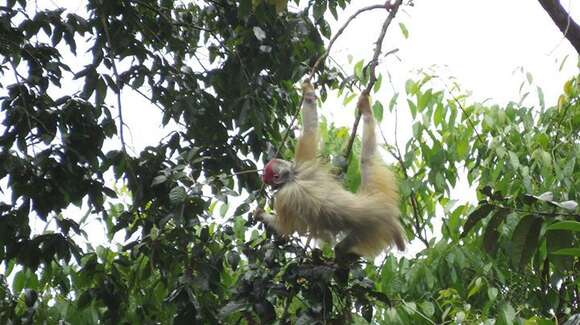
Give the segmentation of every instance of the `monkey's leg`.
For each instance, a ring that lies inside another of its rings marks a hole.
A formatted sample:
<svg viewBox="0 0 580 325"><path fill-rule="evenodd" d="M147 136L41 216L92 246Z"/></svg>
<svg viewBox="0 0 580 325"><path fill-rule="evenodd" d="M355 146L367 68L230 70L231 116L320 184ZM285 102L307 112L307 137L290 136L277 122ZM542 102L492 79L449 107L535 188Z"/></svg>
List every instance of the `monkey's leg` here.
<svg viewBox="0 0 580 325"><path fill-rule="evenodd" d="M338 264L343 264L347 265L352 263L356 261L360 256L357 254L352 252L351 249L359 243L359 240L357 234L352 232L348 235L336 245L334 249L335 251L335 257Z"/></svg>
<svg viewBox="0 0 580 325"><path fill-rule="evenodd" d="M362 94L357 105L358 108L362 116L363 122L363 131L361 157L361 187L362 191L369 190L369 186L372 180L371 177L371 169L376 153L376 143L375 122L370 106L368 95Z"/></svg>

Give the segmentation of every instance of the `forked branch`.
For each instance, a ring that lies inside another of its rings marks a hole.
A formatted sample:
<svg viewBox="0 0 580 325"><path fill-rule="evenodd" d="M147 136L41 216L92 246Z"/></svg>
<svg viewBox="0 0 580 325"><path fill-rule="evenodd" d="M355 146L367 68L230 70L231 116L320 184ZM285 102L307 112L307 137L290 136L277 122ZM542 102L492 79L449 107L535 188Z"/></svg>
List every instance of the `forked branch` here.
<svg viewBox="0 0 580 325"><path fill-rule="evenodd" d="M378 60L380 55L382 51L383 42L388 28L396 15L401 4L402 4L402 0L398 0L391 6L391 10L384 22L379 36L376 43L373 57L369 65L369 72L370 78L368 83L366 87L361 94L368 95L373 87L377 80L376 75L376 68L378 64ZM350 156L356 135L361 116L360 114L357 114L352 128L351 133L347 147L344 155L347 160Z"/></svg>

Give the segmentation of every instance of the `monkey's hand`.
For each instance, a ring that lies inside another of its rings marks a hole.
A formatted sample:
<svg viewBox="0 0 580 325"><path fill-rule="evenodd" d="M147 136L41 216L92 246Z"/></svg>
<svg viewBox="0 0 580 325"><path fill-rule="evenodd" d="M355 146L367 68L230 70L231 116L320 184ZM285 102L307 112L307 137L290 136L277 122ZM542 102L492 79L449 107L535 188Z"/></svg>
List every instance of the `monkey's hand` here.
<svg viewBox="0 0 580 325"><path fill-rule="evenodd" d="M265 212L261 207L257 207L252 213L254 219L257 221L263 222L264 220L263 216Z"/></svg>
<svg viewBox="0 0 580 325"><path fill-rule="evenodd" d="M307 80L303 82L302 86L303 96L304 100L311 103L315 101L316 97L316 95L313 87L310 81L308 80Z"/></svg>
<svg viewBox="0 0 580 325"><path fill-rule="evenodd" d="M370 106L369 95L364 93L360 95L358 100L357 107L359 111L362 115L371 115L372 117L372 112Z"/></svg>

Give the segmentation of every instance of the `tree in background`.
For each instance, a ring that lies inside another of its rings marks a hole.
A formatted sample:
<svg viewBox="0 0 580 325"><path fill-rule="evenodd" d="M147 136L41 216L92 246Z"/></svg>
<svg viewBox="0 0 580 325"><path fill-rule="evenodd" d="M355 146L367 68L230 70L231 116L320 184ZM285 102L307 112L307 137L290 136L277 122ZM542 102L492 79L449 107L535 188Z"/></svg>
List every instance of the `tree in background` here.
<svg viewBox="0 0 580 325"><path fill-rule="evenodd" d="M521 86L538 95L537 106L526 106L523 99L503 107L470 101L458 85L440 88L437 76L423 73L406 83L404 93L391 93L387 101L376 101L373 109L378 120L408 109L412 117L413 137L402 147L388 140L384 150L395 158L401 185L403 220L409 239L417 239L426 247L412 259L388 255L378 264L360 262L345 270L334 265L331 248L307 248L299 238L280 238L258 226L247 211L265 198L256 167L276 152L290 157L294 142L292 129L300 99L295 84L312 72L323 101L334 90L348 102L371 81L374 61L357 63L350 74L322 59L327 54L323 39L333 36L326 18L329 14L337 18L350 1L318 0L288 11L288 1L201 1L185 4L168 0L87 1L86 15L39 8L25 1L10 0L0 10L1 97L0 160L0 261L5 274L0 276L0 322L16 324L56 323L60 320L70 324L198 323L269 324L357 323L372 322L388 324L497 323L557 324L580 312L579 252L580 214L576 203L579 187L580 75L570 77L555 107L545 107L542 93L530 77ZM167 137L135 154L126 147L124 117L140 108L126 106L128 96L143 96L160 115ZM351 191L358 187L358 141L350 141L349 130L325 122L321 126L324 158L347 172L340 176ZM478 193L479 204L451 201L449 192L464 177ZM88 223L101 220L113 245L94 246L87 242ZM46 224L46 232L33 232L31 224ZM440 238L432 235L434 228L442 220ZM376 92L385 80L379 75L373 88ZM340 155L347 147L350 154L346 160Z"/></svg>

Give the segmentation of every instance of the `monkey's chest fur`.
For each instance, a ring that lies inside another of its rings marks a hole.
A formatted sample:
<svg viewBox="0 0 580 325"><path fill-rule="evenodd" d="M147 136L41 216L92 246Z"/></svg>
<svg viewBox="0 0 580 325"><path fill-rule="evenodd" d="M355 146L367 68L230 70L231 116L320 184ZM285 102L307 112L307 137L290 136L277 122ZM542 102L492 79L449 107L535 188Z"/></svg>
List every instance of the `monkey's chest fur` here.
<svg viewBox="0 0 580 325"><path fill-rule="evenodd" d="M330 173L329 168L314 161L301 164L295 167L293 179L280 188L276 194L274 206L277 214L277 227L282 233L289 234L296 232L303 234L307 233L313 237L328 240L343 231L361 230L373 223L369 223L370 219L383 219L385 213L388 209L387 202L377 193L352 193L344 189L341 183Z"/></svg>

